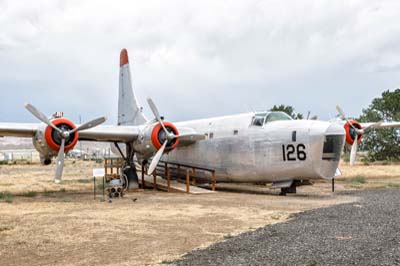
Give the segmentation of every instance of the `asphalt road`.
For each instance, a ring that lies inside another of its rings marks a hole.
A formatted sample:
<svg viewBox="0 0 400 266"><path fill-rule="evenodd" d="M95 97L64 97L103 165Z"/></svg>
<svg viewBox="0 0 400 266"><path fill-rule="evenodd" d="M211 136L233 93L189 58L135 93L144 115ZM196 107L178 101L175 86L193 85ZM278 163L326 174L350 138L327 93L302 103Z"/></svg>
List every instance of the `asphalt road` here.
<svg viewBox="0 0 400 266"><path fill-rule="evenodd" d="M181 259L171 264L180 266L187 265L305 265L309 266L324 265L400 265L400 190L376 190L374 191L351 192L360 197L360 201L356 203L337 205L329 208L312 210L297 215L292 219L284 223L264 227L253 232L248 232L212 246L203 250L196 250L186 255Z"/></svg>

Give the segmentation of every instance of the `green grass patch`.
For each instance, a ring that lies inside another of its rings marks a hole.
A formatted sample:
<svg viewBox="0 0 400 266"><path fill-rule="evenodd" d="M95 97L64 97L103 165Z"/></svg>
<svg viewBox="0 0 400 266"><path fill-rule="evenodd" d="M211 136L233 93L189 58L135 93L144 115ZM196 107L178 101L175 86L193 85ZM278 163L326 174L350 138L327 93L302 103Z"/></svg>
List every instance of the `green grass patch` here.
<svg viewBox="0 0 400 266"><path fill-rule="evenodd" d="M7 192L0 192L0 201L6 202L8 203L12 203L13 201L13 195L9 192L5 191Z"/></svg>
<svg viewBox="0 0 400 266"><path fill-rule="evenodd" d="M43 196L46 197L56 197L56 192L58 191L49 191L45 190L43 193Z"/></svg>
<svg viewBox="0 0 400 266"><path fill-rule="evenodd" d="M72 202L73 201L72 198L65 197L67 198L63 198L62 201L68 203L68 202Z"/></svg>
<svg viewBox="0 0 400 266"><path fill-rule="evenodd" d="M12 198L13 196L10 192L6 191L4 192L0 192L0 200L3 200L8 198Z"/></svg>
<svg viewBox="0 0 400 266"><path fill-rule="evenodd" d="M8 162L6 161L0 161L0 165L8 165Z"/></svg>
<svg viewBox="0 0 400 266"><path fill-rule="evenodd" d="M23 197L32 197L30 198L36 197L38 193L34 191L27 191L29 192L25 192L20 195Z"/></svg>
<svg viewBox="0 0 400 266"><path fill-rule="evenodd" d="M359 176L357 176L351 179L351 183L355 185L363 184L367 183L366 177L361 175Z"/></svg>
<svg viewBox="0 0 400 266"><path fill-rule="evenodd" d="M400 188L400 183L388 183L387 182L386 187L393 188Z"/></svg>

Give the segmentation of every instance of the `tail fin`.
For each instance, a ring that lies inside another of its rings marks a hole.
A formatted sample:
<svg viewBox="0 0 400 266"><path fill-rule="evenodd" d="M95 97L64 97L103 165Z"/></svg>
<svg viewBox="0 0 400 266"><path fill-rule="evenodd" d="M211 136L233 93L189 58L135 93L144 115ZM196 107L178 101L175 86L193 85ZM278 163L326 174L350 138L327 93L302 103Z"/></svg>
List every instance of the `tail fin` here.
<svg viewBox="0 0 400 266"><path fill-rule="evenodd" d="M118 113L118 125L141 125L148 121L147 120L142 112L142 109L139 105L132 88L131 76L128 58L128 54L126 49L122 49L120 56L120 63L119 86L119 90Z"/></svg>

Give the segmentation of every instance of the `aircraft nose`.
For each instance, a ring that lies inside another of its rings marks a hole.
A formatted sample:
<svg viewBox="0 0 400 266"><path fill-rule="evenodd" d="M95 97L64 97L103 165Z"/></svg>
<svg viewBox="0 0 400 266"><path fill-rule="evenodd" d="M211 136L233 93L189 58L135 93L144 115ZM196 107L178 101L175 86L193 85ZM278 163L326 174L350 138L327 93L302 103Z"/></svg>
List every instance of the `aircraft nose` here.
<svg viewBox="0 0 400 266"><path fill-rule="evenodd" d="M325 133L325 138L323 146L323 152L322 159L326 161L339 161L340 159L341 154L344 145L345 131L343 127L337 124L331 124L327 129Z"/></svg>

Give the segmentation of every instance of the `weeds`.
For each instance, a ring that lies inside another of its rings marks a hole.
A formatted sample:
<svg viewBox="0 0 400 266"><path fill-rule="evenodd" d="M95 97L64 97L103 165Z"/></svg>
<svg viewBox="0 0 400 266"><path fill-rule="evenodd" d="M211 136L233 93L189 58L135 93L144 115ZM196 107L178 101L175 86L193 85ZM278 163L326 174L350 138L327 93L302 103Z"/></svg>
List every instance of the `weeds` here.
<svg viewBox="0 0 400 266"><path fill-rule="evenodd" d="M25 192L20 195L23 197L30 197L32 198L37 196L37 192L33 191L27 191L29 192Z"/></svg>
<svg viewBox="0 0 400 266"><path fill-rule="evenodd" d="M9 192L5 191L7 192L0 192L0 201L4 201L8 203L12 203L13 201L13 195Z"/></svg>
<svg viewBox="0 0 400 266"><path fill-rule="evenodd" d="M63 198L62 201L68 203L68 202L72 202L72 198L70 198L66 197L68 198Z"/></svg>
<svg viewBox="0 0 400 266"><path fill-rule="evenodd" d="M400 183L388 183L387 182L386 187L393 188L400 188Z"/></svg>
<svg viewBox="0 0 400 266"><path fill-rule="evenodd" d="M352 184L355 185L359 185L367 183L366 177L361 175L357 176L352 179L351 180Z"/></svg>

